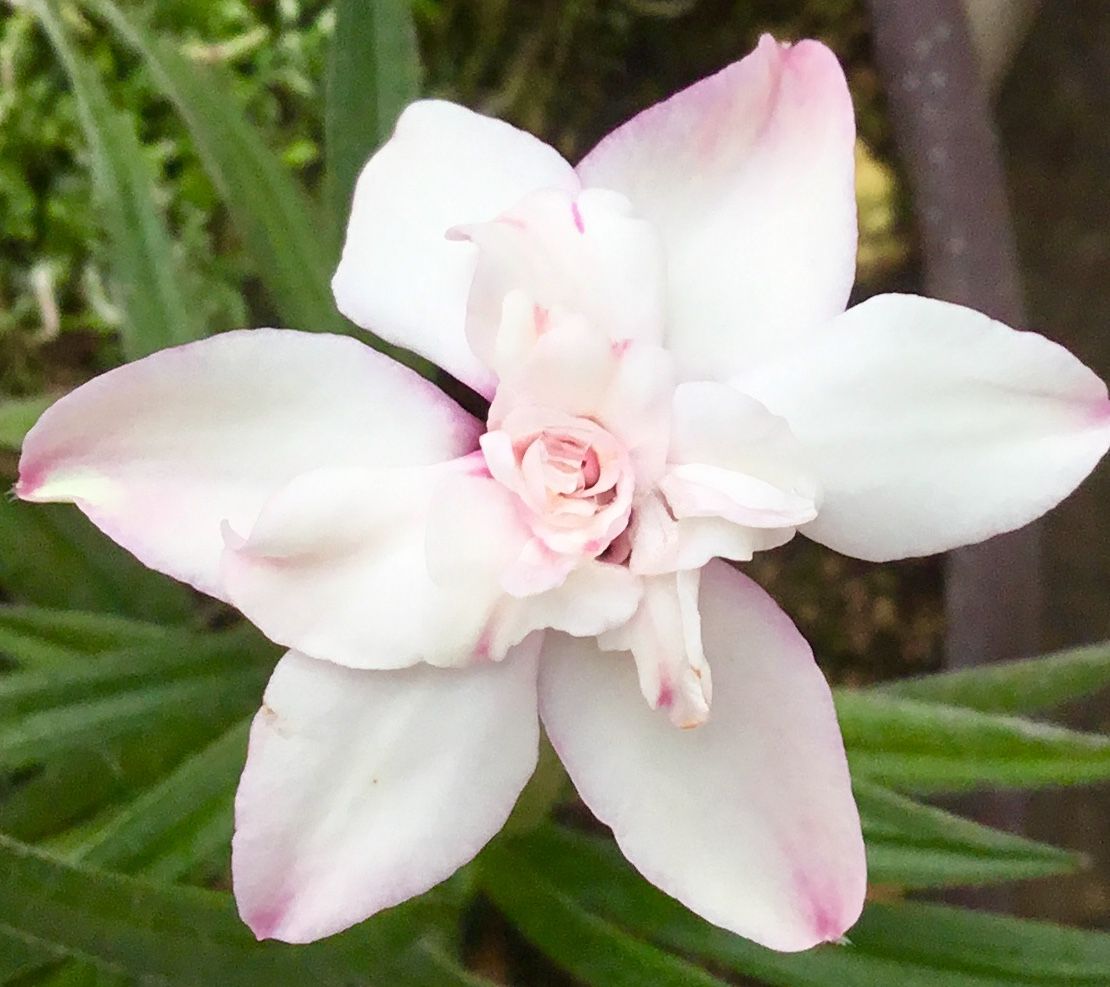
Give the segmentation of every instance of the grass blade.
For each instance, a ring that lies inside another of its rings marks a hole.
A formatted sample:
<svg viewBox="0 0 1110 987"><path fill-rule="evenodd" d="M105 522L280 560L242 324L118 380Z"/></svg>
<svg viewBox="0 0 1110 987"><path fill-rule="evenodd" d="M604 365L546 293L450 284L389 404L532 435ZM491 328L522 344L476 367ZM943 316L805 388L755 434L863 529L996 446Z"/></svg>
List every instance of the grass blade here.
<svg viewBox="0 0 1110 987"><path fill-rule="evenodd" d="M153 182L130 117L115 110L99 77L72 42L55 0L32 0L32 7L70 79L83 128L92 153L95 189L108 236L112 276L124 314L120 336L125 358L136 359L163 348L202 337L203 329L183 294L171 239L156 203Z"/></svg>
<svg viewBox="0 0 1110 987"><path fill-rule="evenodd" d="M370 4L362 0L337 0L335 7L335 29L330 43L325 124L326 168L326 192L334 228L341 232L346 222L356 178L367 158L388 136L402 109L420 94L421 66L410 0L379 0Z"/></svg>
<svg viewBox="0 0 1110 987"><path fill-rule="evenodd" d="M1097 692L1110 686L1110 640L1096 644L1067 650L1037 658L993 663L944 673L900 680L877 687L874 691L883 694L970 708L989 713L1024 714L1052 708Z"/></svg>
<svg viewBox="0 0 1110 987"><path fill-rule="evenodd" d="M174 104L188 129L205 168L223 200L280 318L288 327L305 330L346 332L349 326L336 311L329 288L334 254L303 192L231 95L232 87L219 66L197 64L185 58L171 43L151 32L139 18L109 0L84 0L84 6L102 17L119 38L140 56L163 93Z"/></svg>

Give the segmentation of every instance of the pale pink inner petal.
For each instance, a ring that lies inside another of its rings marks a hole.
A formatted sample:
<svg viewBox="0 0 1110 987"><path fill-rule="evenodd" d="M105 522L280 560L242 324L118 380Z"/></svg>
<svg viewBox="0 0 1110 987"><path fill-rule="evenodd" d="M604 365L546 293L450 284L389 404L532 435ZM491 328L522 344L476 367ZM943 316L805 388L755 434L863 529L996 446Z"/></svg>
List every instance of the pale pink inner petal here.
<svg viewBox="0 0 1110 987"><path fill-rule="evenodd" d="M695 569L645 579L639 608L629 623L600 636L598 646L607 651L630 651L636 664L641 691L650 708L665 711L674 726L684 729L699 727L709 718L712 698L712 679L702 644L698 597L701 570Z"/></svg>
<svg viewBox="0 0 1110 987"><path fill-rule="evenodd" d="M554 312L575 313L600 329L611 342L631 339L658 344L663 332L662 253L653 227L632 215L627 200L612 191L592 190L576 194L559 187L535 191L495 220L459 228L452 235L472 242L480 249L468 306L467 335L475 352L501 377L511 372L535 342L548 331Z"/></svg>

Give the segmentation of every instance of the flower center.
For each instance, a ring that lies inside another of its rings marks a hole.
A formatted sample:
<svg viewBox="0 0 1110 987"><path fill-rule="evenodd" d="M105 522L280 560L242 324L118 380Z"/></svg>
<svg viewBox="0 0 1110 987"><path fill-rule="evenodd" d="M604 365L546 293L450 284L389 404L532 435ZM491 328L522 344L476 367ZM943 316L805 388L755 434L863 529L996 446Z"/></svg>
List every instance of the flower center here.
<svg viewBox="0 0 1110 987"><path fill-rule="evenodd" d="M598 557L628 525L633 489L633 474L628 454L610 432L593 420L550 409L528 408L510 412L498 429L483 435L482 446L491 475L519 497L529 527L546 548L559 555Z"/></svg>

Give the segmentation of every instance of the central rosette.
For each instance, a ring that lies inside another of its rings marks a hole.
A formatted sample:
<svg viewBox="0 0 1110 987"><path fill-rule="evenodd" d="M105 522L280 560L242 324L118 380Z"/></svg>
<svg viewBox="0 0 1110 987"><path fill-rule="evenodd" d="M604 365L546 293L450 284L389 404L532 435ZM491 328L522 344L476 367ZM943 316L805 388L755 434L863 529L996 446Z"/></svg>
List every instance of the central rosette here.
<svg viewBox="0 0 1110 987"><path fill-rule="evenodd" d="M613 434L593 419L546 407L524 407L509 411L498 428L485 433L480 442L490 475L517 496L523 521L534 537L533 549L546 556L543 568L556 584L581 558L599 558L628 527L636 479L628 452Z"/></svg>

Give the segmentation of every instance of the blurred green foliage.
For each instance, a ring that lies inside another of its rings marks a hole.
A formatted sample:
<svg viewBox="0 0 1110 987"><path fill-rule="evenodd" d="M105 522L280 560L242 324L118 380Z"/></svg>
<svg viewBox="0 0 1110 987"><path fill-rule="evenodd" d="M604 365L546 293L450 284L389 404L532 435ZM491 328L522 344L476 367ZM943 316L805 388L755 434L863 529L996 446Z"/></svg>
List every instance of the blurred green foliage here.
<svg viewBox="0 0 1110 987"><path fill-rule="evenodd" d="M859 103L861 132L871 147L885 147L886 135L867 54L866 23L858 0L755 0L747 4L710 0L416 0L415 8L429 94L454 98L541 134L574 161L608 128L639 109L733 60L769 28L782 38L817 36L829 42L846 62ZM113 336L121 315L108 289L101 227L90 186L89 156L63 70L29 12L16 3L0 20L0 391L16 396L65 386L119 360ZM334 12L325 0L160 0L150 6L154 26L197 63L219 63L230 71L237 95L283 161L314 192L320 184L326 46L334 27ZM185 293L210 331L272 319L250 279L234 231L180 121L135 58L70 2L61 11L104 80L114 105L132 116L188 278Z"/></svg>

